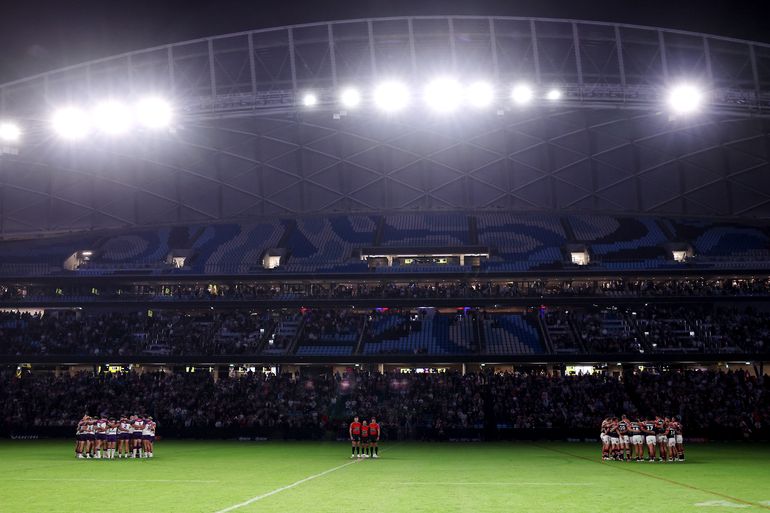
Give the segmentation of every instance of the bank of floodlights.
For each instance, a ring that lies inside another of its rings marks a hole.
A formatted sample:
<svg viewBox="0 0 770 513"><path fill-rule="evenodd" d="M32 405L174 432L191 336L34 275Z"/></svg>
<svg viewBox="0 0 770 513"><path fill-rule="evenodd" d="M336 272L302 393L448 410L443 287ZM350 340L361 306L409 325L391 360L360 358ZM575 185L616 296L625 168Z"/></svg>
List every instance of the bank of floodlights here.
<svg viewBox="0 0 770 513"><path fill-rule="evenodd" d="M373 96L374 103L377 108L387 113L394 113L404 109L411 103L411 95L407 86L403 83L391 79L380 84L374 89Z"/></svg>
<svg viewBox="0 0 770 513"><path fill-rule="evenodd" d="M557 101L561 99L563 95L561 90L557 88L552 88L546 93L545 98L550 101Z"/></svg>
<svg viewBox="0 0 770 513"><path fill-rule="evenodd" d="M22 132L20 127L15 123L11 121L0 121L0 142L8 144L18 143L20 141Z"/></svg>
<svg viewBox="0 0 770 513"><path fill-rule="evenodd" d="M534 92L531 86L527 84L521 83L514 86L511 91L511 98L513 102L517 105L525 105L531 102L534 98Z"/></svg>
<svg viewBox="0 0 770 513"><path fill-rule="evenodd" d="M346 108L354 108L358 107L362 100L360 91L353 87L346 87L340 92L339 99L340 103Z"/></svg>
<svg viewBox="0 0 770 513"><path fill-rule="evenodd" d="M466 91L467 102L473 107L478 108L485 108L491 106L495 99L495 92L494 88L490 83L483 81L478 81L470 84Z"/></svg>
<svg viewBox="0 0 770 513"><path fill-rule="evenodd" d="M425 86L423 96L425 104L434 112L443 113L449 113L456 110L460 107L463 100L463 91L459 82L453 78L441 77L431 81Z"/></svg>
<svg viewBox="0 0 770 513"><path fill-rule="evenodd" d="M97 102L88 108L75 105L64 106L54 112L50 121L51 128L60 138L71 141L80 140L92 135L102 135L114 137L126 135L136 128L155 130L166 128L170 125L173 115L172 107L168 102L158 97L146 97L133 104L124 102L118 99L108 99Z"/></svg>
<svg viewBox="0 0 770 513"><path fill-rule="evenodd" d="M674 86L669 89L666 100L669 108L676 114L680 114L685 115L695 113L700 109L703 98L703 94L697 86L685 83L681 83Z"/></svg>

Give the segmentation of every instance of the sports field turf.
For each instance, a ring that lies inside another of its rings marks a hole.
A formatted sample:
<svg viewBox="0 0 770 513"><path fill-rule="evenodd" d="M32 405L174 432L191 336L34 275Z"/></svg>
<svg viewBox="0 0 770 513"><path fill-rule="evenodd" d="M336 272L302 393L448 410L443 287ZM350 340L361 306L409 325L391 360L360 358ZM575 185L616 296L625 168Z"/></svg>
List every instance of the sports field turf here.
<svg viewBox="0 0 770 513"><path fill-rule="evenodd" d="M739 509L746 511L770 510L770 446L741 444L689 445L686 464L599 462L597 444L531 443L451 444L385 443L379 460L349 460L350 448L343 443L215 442L159 441L154 460L74 460L71 443L56 441L0 441L0 512L81 512L85 511L134 512L279 512L318 513L362 510L369 512L570 512L703 512Z"/></svg>

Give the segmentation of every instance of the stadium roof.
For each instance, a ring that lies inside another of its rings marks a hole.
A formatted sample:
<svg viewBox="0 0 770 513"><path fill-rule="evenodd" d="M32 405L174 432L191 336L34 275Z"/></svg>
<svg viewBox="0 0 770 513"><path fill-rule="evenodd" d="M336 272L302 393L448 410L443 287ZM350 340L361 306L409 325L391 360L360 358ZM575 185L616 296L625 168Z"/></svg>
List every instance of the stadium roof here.
<svg viewBox="0 0 770 513"><path fill-rule="evenodd" d="M731 217L767 217L770 213L767 112L770 107L770 44L650 27L570 20L458 16L348 20L252 31L182 42L97 60L0 85L1 117L18 120L24 131L18 153L0 156L1 236L113 227L213 221L261 216L348 212L460 210L549 210ZM366 106L351 111L336 102L341 87L356 86L366 98L380 81L397 77L416 91L439 74L488 81L506 93L514 83L527 83L537 99L525 108L499 98L492 109L479 112L462 108L451 116L425 115L416 105L396 115L385 115ZM175 125L171 131L111 139L95 137L75 143L56 140L47 126L51 111L61 105L88 105L106 98L133 100L147 94L166 96L177 108ZM704 111L691 116L673 116L665 104L670 87L683 82L697 85L704 93ZM558 102L549 102L541 97L554 87L563 94ZM303 105L308 92L316 96L318 105Z"/></svg>

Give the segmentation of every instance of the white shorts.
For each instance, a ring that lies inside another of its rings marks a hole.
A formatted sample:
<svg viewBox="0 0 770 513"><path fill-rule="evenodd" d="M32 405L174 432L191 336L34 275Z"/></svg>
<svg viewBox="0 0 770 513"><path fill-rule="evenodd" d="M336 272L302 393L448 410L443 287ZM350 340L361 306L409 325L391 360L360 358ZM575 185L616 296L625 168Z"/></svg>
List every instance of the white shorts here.
<svg viewBox="0 0 770 513"><path fill-rule="evenodd" d="M633 435L632 438L632 444L637 445L643 445L644 443L644 437L641 435Z"/></svg>
<svg viewBox="0 0 770 513"><path fill-rule="evenodd" d="M657 442L659 443L663 443L663 444L667 443L667 439L666 435L659 434L658 436L657 434Z"/></svg>
<svg viewBox="0 0 770 513"><path fill-rule="evenodd" d="M610 444L610 438L607 434L601 433L600 435L600 439L603 444Z"/></svg>
<svg viewBox="0 0 770 513"><path fill-rule="evenodd" d="M656 439L655 435L646 435L646 443L649 445L653 445L656 443Z"/></svg>
<svg viewBox="0 0 770 513"><path fill-rule="evenodd" d="M676 443L678 444L682 444L683 442L683 436L681 435L676 435Z"/></svg>
<svg viewBox="0 0 770 513"><path fill-rule="evenodd" d="M630 440L629 435L622 435L620 439L621 443L625 444L629 444L630 442Z"/></svg>
<svg viewBox="0 0 770 513"><path fill-rule="evenodd" d="M611 444L616 445L618 445L620 441L618 437L610 437Z"/></svg>
<svg viewBox="0 0 770 513"><path fill-rule="evenodd" d="M667 443L668 447L675 447L676 443L676 438L668 438Z"/></svg>

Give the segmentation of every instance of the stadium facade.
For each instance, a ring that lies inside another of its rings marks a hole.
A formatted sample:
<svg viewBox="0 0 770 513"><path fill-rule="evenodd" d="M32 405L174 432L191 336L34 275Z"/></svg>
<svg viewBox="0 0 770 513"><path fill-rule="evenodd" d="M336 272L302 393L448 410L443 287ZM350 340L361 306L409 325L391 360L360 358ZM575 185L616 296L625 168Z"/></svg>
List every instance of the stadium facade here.
<svg viewBox="0 0 770 513"><path fill-rule="evenodd" d="M211 363L496 363L661 362L672 364L768 361L763 337L750 345L723 340L699 320L714 317L713 309L762 308L768 297L770 186L770 45L668 29L568 20L486 17L417 17L338 21L229 34L123 54L0 85L0 109L25 127L21 144L0 154L0 269L3 307L94 312L248 310L267 317L251 353L98 354L62 355L20 351L0 357L8 363ZM176 109L172 130L64 143L52 137L47 122L52 108L114 98L130 100L147 94L169 97ZM398 78L416 91L439 74L491 81L501 93L486 112L462 108L451 116L426 115L418 105L392 116L369 107L370 93L379 81ZM313 321L297 308L346 310L398 309L402 320L363 316L345 333L305 338ZM615 351L583 340L595 321L584 317L549 325L548 310L566 314L601 307L599 333L617 330L636 341ZM636 313L648 304L659 304L672 319L675 343L661 352ZM691 116L673 115L666 107L667 90L684 80L704 90L703 110ZM529 83L536 93L531 105L513 105L506 92L516 83ZM359 109L343 108L337 100L340 89L359 86L366 100ZM703 309L694 321L670 308L687 303ZM475 314L467 320L452 317L465 306ZM557 102L542 97L552 87L561 93ZM11 332L25 320L9 319L3 327ZM272 348L276 333L288 339L286 346ZM308 91L317 96L317 105L304 105Z"/></svg>

